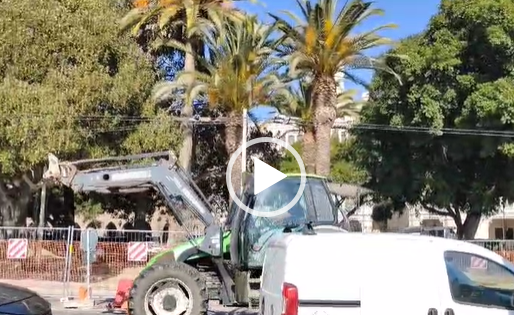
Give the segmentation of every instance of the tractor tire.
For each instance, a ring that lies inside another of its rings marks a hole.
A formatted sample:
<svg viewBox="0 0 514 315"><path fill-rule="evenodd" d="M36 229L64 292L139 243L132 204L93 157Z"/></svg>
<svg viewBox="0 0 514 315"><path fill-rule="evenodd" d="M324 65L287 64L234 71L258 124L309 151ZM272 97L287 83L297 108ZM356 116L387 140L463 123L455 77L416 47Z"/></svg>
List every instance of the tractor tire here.
<svg viewBox="0 0 514 315"><path fill-rule="evenodd" d="M147 298L147 292L153 290L153 286L160 281L167 279L173 279L183 287L187 288L185 294L189 295L187 298L193 302L189 312L180 313L180 315L203 315L207 314L208 304L207 285L204 277L198 270L184 263L171 261L173 262L159 263L153 265L143 272L134 280L128 303L128 315L160 315L158 309L154 309L150 306L150 302ZM165 312L173 312L173 308L177 306L177 295L166 295L175 302L168 303L168 308ZM161 305L157 306L164 310L166 302ZM165 292L166 288L161 291Z"/></svg>

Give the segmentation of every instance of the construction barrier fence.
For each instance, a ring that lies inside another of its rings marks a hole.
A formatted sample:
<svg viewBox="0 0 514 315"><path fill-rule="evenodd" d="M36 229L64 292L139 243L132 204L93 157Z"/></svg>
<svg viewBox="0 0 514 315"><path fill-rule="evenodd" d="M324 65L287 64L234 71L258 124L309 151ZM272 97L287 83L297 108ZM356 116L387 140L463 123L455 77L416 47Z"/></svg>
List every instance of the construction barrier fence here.
<svg viewBox="0 0 514 315"><path fill-rule="evenodd" d="M65 299L77 296L82 288L86 288L90 298L112 295L115 291L119 280L125 278L133 279L142 269L150 259L158 253L186 241L189 234L183 231L158 232L133 230L102 230L96 229L80 230L73 227L44 229L32 228L9 228L1 227L0 232L0 281L15 284L21 284L28 287L37 286L41 287L46 295L60 297ZM203 236L203 230L190 231L193 237ZM40 288L32 288L40 292Z"/></svg>

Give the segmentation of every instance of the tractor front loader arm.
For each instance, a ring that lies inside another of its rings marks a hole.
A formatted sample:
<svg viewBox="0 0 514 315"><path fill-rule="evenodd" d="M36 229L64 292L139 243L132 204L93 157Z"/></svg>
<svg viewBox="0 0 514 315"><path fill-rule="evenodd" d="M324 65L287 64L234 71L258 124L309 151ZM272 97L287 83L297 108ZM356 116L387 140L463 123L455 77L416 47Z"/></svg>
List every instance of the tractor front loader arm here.
<svg viewBox="0 0 514 315"><path fill-rule="evenodd" d="M49 154L49 162L48 169L44 174L43 179L57 182L69 187L76 192L94 192L108 194L129 194L154 189L160 193L179 224L184 227L182 220L184 210L194 215L205 227L205 239L198 245L198 249L216 257L222 256L222 230L215 222L212 208L203 194L192 180L178 164L175 155L171 152L159 152L155 153L97 159L80 160L71 162L61 161L53 154ZM160 157L157 162L141 164L125 164L120 166L98 167L87 169L78 169L82 165L112 162L133 161L147 159L154 159ZM163 158L168 155L168 159Z"/></svg>

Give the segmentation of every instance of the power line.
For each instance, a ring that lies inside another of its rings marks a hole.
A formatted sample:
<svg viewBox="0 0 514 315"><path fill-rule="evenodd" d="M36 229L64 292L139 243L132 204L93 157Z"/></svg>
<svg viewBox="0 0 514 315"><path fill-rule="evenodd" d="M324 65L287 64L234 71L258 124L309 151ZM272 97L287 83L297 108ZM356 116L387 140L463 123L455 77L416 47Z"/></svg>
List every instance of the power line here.
<svg viewBox="0 0 514 315"><path fill-rule="evenodd" d="M371 130L382 131L401 132L422 133L440 136L446 134L468 136L501 137L506 138L514 138L514 131L506 131L483 129L472 129L450 128L443 128L439 129L426 127L408 126L394 126L382 124L356 123L346 122L344 123L334 124L331 129L336 129L349 130L353 129L360 130ZM303 126L312 126L315 124L311 122L302 122L298 119L286 119L278 118L269 122L279 124Z"/></svg>
<svg viewBox="0 0 514 315"><path fill-rule="evenodd" d="M86 121L97 122L108 120L128 122L150 122L162 119L158 117L130 116L116 115L68 115L68 117L74 120L86 122ZM167 116L177 122L187 122L194 125L201 125L203 124L208 125L225 124L231 120L226 117L216 117L218 118L196 116L191 118L187 117ZM0 117L0 121L5 120L19 119L24 118L35 119L50 118L58 115L52 114L35 114L27 113L25 114L15 114L3 115ZM58 116L67 115L65 114L61 114Z"/></svg>
<svg viewBox="0 0 514 315"><path fill-rule="evenodd" d="M474 129L446 128L437 129L424 127L412 127L408 126L402 127L387 126L372 124L361 124L351 127L351 129L372 130L382 131L403 132L409 132L430 134L440 136L447 134L450 135L475 136L491 137L514 138L514 131L500 131L496 130Z"/></svg>
<svg viewBox="0 0 514 315"><path fill-rule="evenodd" d="M494 137L507 138L514 138L514 131L505 131L485 129L443 128L439 129L427 127L409 126L395 126L379 124L345 122L343 123L337 123L332 126L332 129L347 130L363 130L414 133L429 134L437 136L448 135ZM157 122L161 119L157 117L101 115L68 115L71 119L83 122L99 122L107 120L117 121L131 123ZM184 117L168 116L174 121L183 123L186 122L190 125L223 125L232 120L226 117L220 117L214 118L197 116L192 118ZM267 124L294 125L300 127L311 126L315 124L311 122L305 122L298 118L291 117L289 118L275 118L262 123ZM25 118L34 119L46 118L56 115L50 114L42 114L22 113L20 114L14 114L4 115L0 117L0 121ZM89 129L90 132L97 133L102 133L132 131L137 129L137 125L135 124L126 127L122 127L115 129Z"/></svg>

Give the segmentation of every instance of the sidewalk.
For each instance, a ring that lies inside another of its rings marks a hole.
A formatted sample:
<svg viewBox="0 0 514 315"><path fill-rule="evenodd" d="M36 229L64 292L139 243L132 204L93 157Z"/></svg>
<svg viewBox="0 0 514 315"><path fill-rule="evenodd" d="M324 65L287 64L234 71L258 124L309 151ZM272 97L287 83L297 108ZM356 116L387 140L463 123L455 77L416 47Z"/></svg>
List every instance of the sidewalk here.
<svg viewBox="0 0 514 315"><path fill-rule="evenodd" d="M34 291L49 301L60 301L65 295L63 282L53 281L44 281L27 279L25 280L14 280L0 279L0 283L10 284L30 289ZM99 299L114 298L116 292L115 289L96 289L94 285L92 287L92 295L93 299ZM85 284L79 283L68 283L68 295L71 297L78 297L79 288L86 285Z"/></svg>

